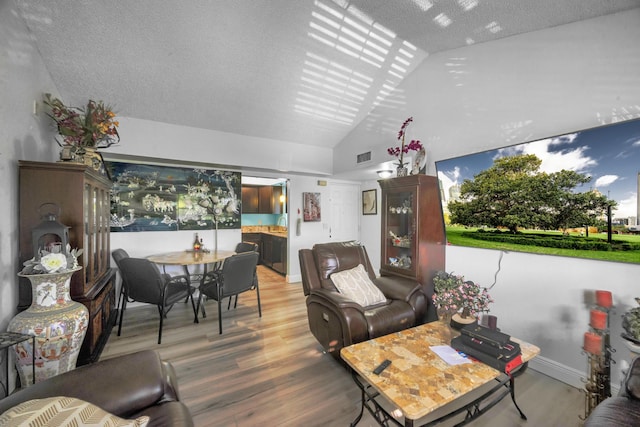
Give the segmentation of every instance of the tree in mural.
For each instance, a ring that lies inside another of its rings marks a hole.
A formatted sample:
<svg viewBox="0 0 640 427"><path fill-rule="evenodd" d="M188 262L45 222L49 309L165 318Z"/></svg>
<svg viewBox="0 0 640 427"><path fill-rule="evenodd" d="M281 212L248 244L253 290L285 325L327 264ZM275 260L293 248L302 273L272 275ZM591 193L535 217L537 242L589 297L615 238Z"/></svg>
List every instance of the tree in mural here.
<svg viewBox="0 0 640 427"><path fill-rule="evenodd" d="M539 171L542 161L533 154L521 155L496 159L491 167L474 176L474 180L466 180L462 183L460 200L451 201L448 205L452 223L474 226L505 227L514 232L519 228L560 229L589 225L596 225L605 214L609 205L614 207L616 203L596 191L580 193L572 191L579 185L588 183L591 177L570 170L548 173Z"/></svg>

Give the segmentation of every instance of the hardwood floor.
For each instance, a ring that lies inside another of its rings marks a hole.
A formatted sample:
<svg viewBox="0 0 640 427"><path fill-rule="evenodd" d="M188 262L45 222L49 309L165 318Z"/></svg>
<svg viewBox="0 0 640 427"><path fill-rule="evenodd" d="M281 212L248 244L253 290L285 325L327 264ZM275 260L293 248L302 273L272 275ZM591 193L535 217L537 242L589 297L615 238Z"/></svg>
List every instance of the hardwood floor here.
<svg viewBox="0 0 640 427"><path fill-rule="evenodd" d="M280 275L261 265L259 271L263 317L259 319L255 292L240 295L237 308L228 311L223 305L223 335L218 334L216 301L206 302L207 318L194 325L191 304L178 304L170 312L165 322L161 346L157 344L158 315L155 306L130 307L125 313L122 334L119 338L115 327L101 356L102 360L144 349L155 349L175 366L179 380L181 397L193 414L196 426L348 426L359 411L360 394L347 370L330 356L324 354L308 329L305 302L301 284L287 284ZM487 413L469 425L498 427L581 426L580 416L584 413L584 396L581 391L529 369L517 379L516 398L528 421L521 420L510 399L506 398ZM358 426L365 427L377 425L367 411ZM449 426L461 420L456 418L440 425Z"/></svg>

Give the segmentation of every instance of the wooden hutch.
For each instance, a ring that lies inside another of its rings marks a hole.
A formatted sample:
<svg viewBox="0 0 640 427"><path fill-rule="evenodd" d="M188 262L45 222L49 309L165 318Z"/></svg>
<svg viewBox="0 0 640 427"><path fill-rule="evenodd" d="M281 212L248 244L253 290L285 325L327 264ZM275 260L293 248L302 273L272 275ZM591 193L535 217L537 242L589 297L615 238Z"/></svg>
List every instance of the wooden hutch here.
<svg viewBox="0 0 640 427"><path fill-rule="evenodd" d="M378 181L382 189L381 208L381 276L401 276L417 280L430 298L433 293L433 278L437 272L445 270L445 261L446 239L438 179L434 176L419 174L383 180Z"/></svg>
<svg viewBox="0 0 640 427"><path fill-rule="evenodd" d="M19 161L19 255L21 264L35 255L32 245L32 229L42 222L38 208L46 203L55 203L60 209L59 222L69 227L69 242L72 248L84 249L78 260L83 269L73 275L70 285L70 295L72 299L85 305L89 312L89 322L86 335L77 362L78 366L96 361L105 345L116 317L115 300L115 269L110 269L110 195L111 181L91 168L81 164L66 162L51 163L41 162ZM24 310L31 305L31 288L27 279L20 278L18 310Z"/></svg>

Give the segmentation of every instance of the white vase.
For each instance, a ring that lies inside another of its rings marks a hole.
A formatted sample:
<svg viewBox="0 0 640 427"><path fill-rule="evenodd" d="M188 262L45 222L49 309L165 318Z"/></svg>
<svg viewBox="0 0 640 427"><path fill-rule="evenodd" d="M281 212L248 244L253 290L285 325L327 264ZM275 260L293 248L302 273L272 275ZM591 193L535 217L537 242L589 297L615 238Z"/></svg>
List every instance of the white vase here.
<svg viewBox="0 0 640 427"><path fill-rule="evenodd" d="M88 326L88 312L87 307L70 299L69 288L72 275L82 267L62 273L18 275L29 279L32 287L32 304L28 309L17 314L10 322L7 329L11 332L35 335L35 350L32 346L32 340L25 341L12 347L15 355L16 364L22 386L27 387L33 383L32 356L35 351L35 366L36 383L43 380L75 368L77 359Z"/></svg>

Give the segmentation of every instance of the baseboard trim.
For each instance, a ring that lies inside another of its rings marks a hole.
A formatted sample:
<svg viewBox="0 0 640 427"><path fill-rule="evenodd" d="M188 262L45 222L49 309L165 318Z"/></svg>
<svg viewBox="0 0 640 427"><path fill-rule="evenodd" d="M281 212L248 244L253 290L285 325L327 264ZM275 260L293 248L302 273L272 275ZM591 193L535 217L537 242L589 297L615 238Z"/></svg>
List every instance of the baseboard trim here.
<svg viewBox="0 0 640 427"><path fill-rule="evenodd" d="M585 385L588 377L586 373L556 362L547 358L538 356L529 362L529 367L534 370L564 383L577 389L584 390ZM611 384L612 395L617 395L619 391L619 385Z"/></svg>
<svg viewBox="0 0 640 427"><path fill-rule="evenodd" d="M290 283L302 282L301 276L301 274L297 274L299 275L288 275L286 278L287 282Z"/></svg>

